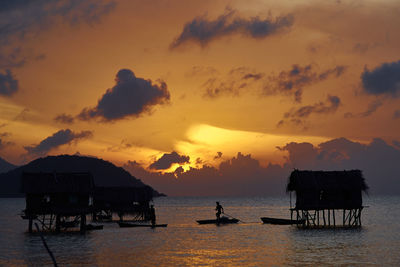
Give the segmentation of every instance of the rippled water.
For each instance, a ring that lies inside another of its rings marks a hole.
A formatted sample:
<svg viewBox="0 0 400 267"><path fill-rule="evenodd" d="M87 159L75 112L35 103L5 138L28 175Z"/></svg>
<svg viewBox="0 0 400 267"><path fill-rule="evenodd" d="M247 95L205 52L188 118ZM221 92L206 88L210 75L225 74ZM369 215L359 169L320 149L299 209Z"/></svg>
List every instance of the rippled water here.
<svg viewBox="0 0 400 267"><path fill-rule="evenodd" d="M288 198L172 198L168 197L155 200L158 223L168 223L168 228L120 228L115 224L105 224L104 230L91 232L83 235L76 233L46 234L45 237L60 266L207 266L272 266L325 265L364 266L368 265L389 266L400 266L400 197L367 197L364 201L369 207L362 212L363 228L355 230L300 230L292 226L262 225L260 218L264 216L288 217ZM21 219L18 214L24 207L24 199L0 199L0 266L52 266L51 260L42 244L39 236L27 234L27 221ZM223 226L209 225L198 225L194 220L214 218L214 205L216 200L220 201L227 213L242 220L240 224Z"/></svg>

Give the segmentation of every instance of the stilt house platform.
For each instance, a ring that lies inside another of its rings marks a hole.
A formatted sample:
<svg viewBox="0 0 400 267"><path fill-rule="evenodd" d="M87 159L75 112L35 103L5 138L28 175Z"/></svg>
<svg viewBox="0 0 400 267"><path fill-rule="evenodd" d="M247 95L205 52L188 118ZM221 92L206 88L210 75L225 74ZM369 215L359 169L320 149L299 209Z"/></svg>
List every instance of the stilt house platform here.
<svg viewBox="0 0 400 267"><path fill-rule="evenodd" d="M292 200L290 204L291 216L300 221L304 219L304 223L297 226L304 228L324 228L347 227L352 228L361 227L361 213L363 209L362 200L362 192L368 189L367 185L360 170L340 171L308 171L294 170L291 174L287 186L287 190L290 194L294 191L296 195L296 200L295 207L292 207Z"/></svg>
<svg viewBox="0 0 400 267"><path fill-rule="evenodd" d="M86 227L86 215L91 213L93 209L92 204L92 197L94 190L93 176L89 173L62 173L56 172L52 173L38 172L24 172L21 177L22 181L22 191L26 196L26 207L24 211L22 217L29 221L28 230L32 233L32 225L34 220L38 222L42 229L46 231L58 231L80 226L80 231L85 231Z"/></svg>
<svg viewBox="0 0 400 267"><path fill-rule="evenodd" d="M126 215L130 216L130 220L137 221L145 221L149 220L150 205L149 204L152 199L153 191L151 187L147 186L141 187L96 187L93 202L94 210L92 216L93 221L112 221L113 215L117 215L119 217L119 221L123 221Z"/></svg>

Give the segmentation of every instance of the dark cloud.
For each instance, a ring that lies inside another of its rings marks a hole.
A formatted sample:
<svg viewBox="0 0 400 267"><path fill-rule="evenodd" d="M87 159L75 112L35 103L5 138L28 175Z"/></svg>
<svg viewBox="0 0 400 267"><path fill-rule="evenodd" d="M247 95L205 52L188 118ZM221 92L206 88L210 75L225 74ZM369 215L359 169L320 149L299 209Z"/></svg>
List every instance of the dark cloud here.
<svg viewBox="0 0 400 267"><path fill-rule="evenodd" d="M217 152L217 155L213 158L216 159L220 159L222 157L223 153L221 152Z"/></svg>
<svg viewBox="0 0 400 267"><path fill-rule="evenodd" d="M340 77L345 71L347 67L343 66L339 66L321 71L315 70L316 66L311 65L302 66L295 64L288 70L281 71L278 75L273 74L269 75L243 66L230 70L225 77L217 74L211 76L201 87L205 89L203 96L207 98L215 98L223 96L240 96L243 92L256 91L257 94L264 97L274 95L280 95L293 96L296 102L301 102L304 88L333 77L334 78Z"/></svg>
<svg viewBox="0 0 400 267"><path fill-rule="evenodd" d="M10 96L17 92L18 88L18 81L15 79L14 78L10 70L8 69L7 69L4 74L0 72L0 95L6 96Z"/></svg>
<svg viewBox="0 0 400 267"><path fill-rule="evenodd" d="M183 168L179 168L171 173L150 172L134 161L130 161L123 166L129 172L167 195L180 196L249 196L282 195L285 191L285 182L290 173L290 169L285 167L283 168L278 165L269 165L266 167L261 167L258 161L249 155L244 155L239 152L237 156L222 162L217 168L212 166L204 165L199 168L190 168L190 170L183 172Z"/></svg>
<svg viewBox="0 0 400 267"><path fill-rule="evenodd" d="M368 144L363 144L343 138L338 138L316 145L309 143L290 143L277 148L287 154L283 166L270 164L264 167L250 155L245 155L239 152L237 156L223 162L217 167L204 165L198 168L192 168L184 173L181 169L174 173L166 173L152 172L144 168L139 163L130 161L123 167L136 177L140 178L144 182L171 196L219 196L223 195L236 196L255 196L284 195L287 179L294 168L309 170L347 170L358 169L362 170L370 189L370 194L400 194L400 187L398 169L400 162L400 142L397 142L397 148L389 145L381 139L374 139Z"/></svg>
<svg viewBox="0 0 400 267"><path fill-rule="evenodd" d="M87 0L83 1L71 0L38 0L34 1L26 0L2 0L0 3L0 71L8 69L18 68L24 66L28 61L35 60L39 60L44 58L43 54L38 54L30 48L26 48L26 41L34 39L42 32L61 22L67 23L73 26L82 23L86 23L92 25L100 20L102 16L110 12L115 6L114 1L104 0Z"/></svg>
<svg viewBox="0 0 400 267"><path fill-rule="evenodd" d="M22 55L22 51L21 47L14 47L2 48L0 42L0 51L3 53L0 53L0 69L5 69L18 68L24 66L27 60L26 56Z"/></svg>
<svg viewBox="0 0 400 267"><path fill-rule="evenodd" d="M281 72L277 75L269 77L269 81L263 89L263 94L268 95L281 94L294 96L296 102L301 102L303 90L304 87L323 81L331 77L335 77L336 78L342 75L345 71L347 67L345 66L337 66L334 68L325 70L321 72L317 72L312 65L301 66L296 64L294 64L290 70Z"/></svg>
<svg viewBox="0 0 400 267"><path fill-rule="evenodd" d="M98 21L101 16L110 12L115 6L114 1L102 1L90 0L86 1L66 0L41 0L37 1L23 0L2 0L0 3L0 46L9 43L11 38L18 38L23 39L26 37L35 35L40 31L49 28L57 19L61 19L73 25L81 22L85 22L91 24Z"/></svg>
<svg viewBox="0 0 400 267"><path fill-rule="evenodd" d="M285 124L290 123L298 125L304 125L306 120L310 115L315 114L324 114L335 113L341 104L340 98L336 96L332 96L328 95L326 102L320 102L313 105L308 105L295 109L294 108L284 114L284 118L278 123L278 126L281 126Z"/></svg>
<svg viewBox="0 0 400 267"><path fill-rule="evenodd" d="M129 141L125 139L123 139L120 143L119 145L114 145L107 148L107 151L114 152L119 152L124 150L129 149L135 146L137 147L141 147L142 145L136 142L134 143Z"/></svg>
<svg viewBox="0 0 400 267"><path fill-rule="evenodd" d="M344 114L344 117L347 118L362 118L367 117L371 115L376 112L377 109L383 105L383 104L382 100L378 99L377 99L369 103L369 104L366 111L360 113L354 114L350 112Z"/></svg>
<svg viewBox="0 0 400 267"><path fill-rule="evenodd" d="M54 119L54 121L59 122L57 123L69 124L73 124L74 122L74 117L72 115L66 114L62 113L64 114L57 115Z"/></svg>
<svg viewBox="0 0 400 267"><path fill-rule="evenodd" d="M37 145L24 147L25 150L27 150L28 154L32 155L41 156L45 155L51 150L59 147L66 144L71 144L72 142L76 142L81 139L90 138L94 134L90 131L83 131L79 133L75 133L69 129L64 129L66 130L61 130L48 137L43 140Z"/></svg>
<svg viewBox="0 0 400 267"><path fill-rule="evenodd" d="M361 80L363 89L367 94L376 95L385 95L395 97L400 97L400 60L396 62L384 63L370 71L366 67L361 75Z"/></svg>
<svg viewBox="0 0 400 267"><path fill-rule="evenodd" d="M136 77L132 71L128 69L121 69L116 76L116 85L106 91L106 92L100 99L96 107L83 109L78 118L82 120L90 120L95 118L99 118L104 121L113 121L125 118L126 117L138 117L145 113L150 113L154 105L160 105L168 103L170 99L170 95L166 83L162 81L159 81L159 85L153 84L151 80L147 80Z"/></svg>
<svg viewBox="0 0 400 267"><path fill-rule="evenodd" d="M236 34L241 34L241 35L256 39L262 39L279 32L292 26L294 20L292 15L289 15L278 17L275 20L271 18L261 19L258 17L246 18L242 18L237 15L235 10L227 9L224 13L214 20L208 20L205 16L195 17L191 22L186 23L181 33L173 42L170 46L171 50L178 47L185 43L190 42L198 43L200 46L204 47L212 41L219 38Z"/></svg>
<svg viewBox="0 0 400 267"><path fill-rule="evenodd" d="M150 169L159 170L164 170L169 168L175 163L182 164L189 163L190 161L190 156L180 155L176 152L174 151L170 153L166 153L161 157L150 165L149 167Z"/></svg>
<svg viewBox="0 0 400 267"><path fill-rule="evenodd" d="M395 110L393 114L393 118L395 119L399 119L400 117L400 110Z"/></svg>
<svg viewBox="0 0 400 267"><path fill-rule="evenodd" d="M259 87L265 74L256 71L246 67L239 67L231 69L227 74L226 77L222 77L214 76L208 79L202 86L204 88L204 92L203 96L206 98L217 98L223 96L239 96L243 91L247 91L254 90L254 88Z"/></svg>
<svg viewBox="0 0 400 267"><path fill-rule="evenodd" d="M317 146L308 143L292 143L284 148L289 155L287 164L299 169L322 170L334 170L357 169L362 170L372 193L384 194L385 193L396 194L400 193L400 186L398 174L398 167L400 163L400 150L388 144L383 140L378 138L374 139L368 144L363 144L351 141L345 138L339 138L322 143ZM305 144L309 147L304 149Z"/></svg>

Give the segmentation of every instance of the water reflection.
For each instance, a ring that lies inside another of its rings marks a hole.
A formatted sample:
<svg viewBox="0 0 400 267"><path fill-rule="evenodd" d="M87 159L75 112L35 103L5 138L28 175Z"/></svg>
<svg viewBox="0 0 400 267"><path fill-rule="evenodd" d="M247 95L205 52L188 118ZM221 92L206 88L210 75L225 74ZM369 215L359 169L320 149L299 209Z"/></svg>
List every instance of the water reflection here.
<svg viewBox="0 0 400 267"><path fill-rule="evenodd" d="M363 215L364 226L360 229L345 230L341 229L298 229L294 227L262 224L259 218L265 216L287 217L289 215L285 199L267 198L218 198L226 212L246 222L235 225L218 226L214 225L198 225L195 220L215 218L215 198L162 198L155 201L159 223L168 223L168 228L119 228L117 224L105 224L103 231L95 231L82 235L78 233L65 233L57 235L46 234L45 237L60 266L222 266L270 266L327 265L377 265L400 266L400 257L398 250L400 243L400 214L395 211L400 198L388 199L375 199ZM15 211L22 208L25 202L17 200L0 200L0 266L52 266L51 259L44 248L39 236L26 233L27 227L26 222L20 219Z"/></svg>
<svg viewBox="0 0 400 267"><path fill-rule="evenodd" d="M93 248L92 244L95 238L93 236L94 233L89 232L85 234L81 234L78 232L73 232L69 233L63 233L59 234L47 233L43 234L47 244L55 257L59 266L71 265L69 266L92 266L95 261L95 256L94 258L95 251ZM24 233L24 245L21 252L24 262L28 266L43 266L47 265L51 266L54 265L41 240L39 234L34 234Z"/></svg>

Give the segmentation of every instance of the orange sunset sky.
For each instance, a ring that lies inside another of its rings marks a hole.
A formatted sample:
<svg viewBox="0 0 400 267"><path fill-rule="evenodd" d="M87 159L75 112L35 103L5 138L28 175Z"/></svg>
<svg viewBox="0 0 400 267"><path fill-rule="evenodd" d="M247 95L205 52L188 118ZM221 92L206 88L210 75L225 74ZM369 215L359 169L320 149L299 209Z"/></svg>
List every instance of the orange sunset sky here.
<svg viewBox="0 0 400 267"><path fill-rule="evenodd" d="M400 2L392 0L338 1L269 1L265 0L233 1L174 1L161 0L139 1L4 1L0 7L0 157L13 164L20 165L45 155L75 154L95 156L124 167L137 177L163 191L178 195L185 189L166 185L160 179L169 173L176 179L207 167L221 171L225 163L231 166L242 159L255 160L259 169L276 168L361 168L372 160L380 167L379 160L395 164L385 168L394 171L400 147ZM310 154L302 150L294 150L294 145L307 144L316 157L309 161L303 162ZM376 159L367 155L374 145L388 149ZM329 153L329 165L315 161ZM363 152L351 154L349 148L358 145ZM371 170L366 178L374 177L375 173Z"/></svg>

